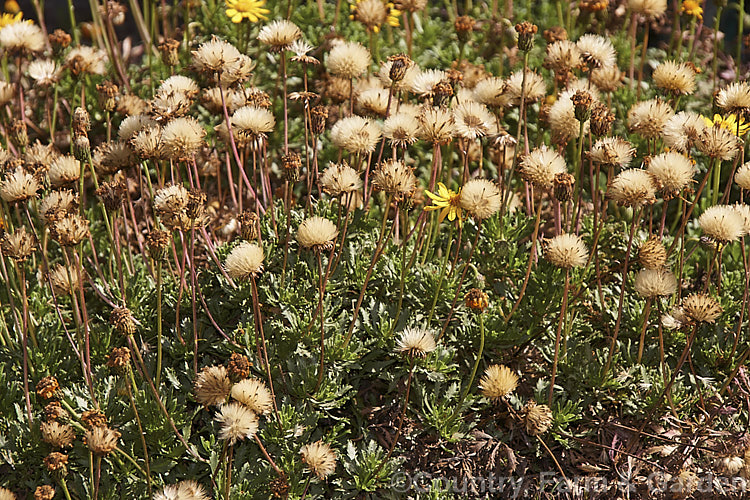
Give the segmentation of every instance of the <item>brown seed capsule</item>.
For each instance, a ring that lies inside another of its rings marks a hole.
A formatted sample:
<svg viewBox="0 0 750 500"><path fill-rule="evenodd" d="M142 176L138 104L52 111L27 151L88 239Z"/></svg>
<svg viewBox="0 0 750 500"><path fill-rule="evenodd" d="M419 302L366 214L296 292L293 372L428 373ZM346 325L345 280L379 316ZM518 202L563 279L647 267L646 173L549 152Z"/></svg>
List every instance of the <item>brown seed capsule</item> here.
<svg viewBox="0 0 750 500"><path fill-rule="evenodd" d="M78 135L74 137L73 145L73 149L74 155L76 159L82 162L88 162L91 157L91 147L89 139L86 135Z"/></svg>
<svg viewBox="0 0 750 500"><path fill-rule="evenodd" d="M543 36L546 41L551 44L557 41L567 40L567 32L564 27L558 26L553 26L543 32Z"/></svg>
<svg viewBox="0 0 750 500"><path fill-rule="evenodd" d="M465 43L470 37L476 23L474 19L468 16L458 16L453 24L460 42Z"/></svg>
<svg viewBox="0 0 750 500"><path fill-rule="evenodd" d="M69 46L72 40L72 37L62 29L55 29L53 33L49 35L49 39L50 43L55 51L58 52L65 48Z"/></svg>
<svg viewBox="0 0 750 500"><path fill-rule="evenodd" d="M453 86L448 80L443 80L434 85L432 89L433 95L433 106L439 107L446 103L450 98L453 94Z"/></svg>
<svg viewBox="0 0 750 500"><path fill-rule="evenodd" d="M98 427L105 427L107 424L107 420L105 414L101 410L93 409L82 412L81 419L84 424L91 428Z"/></svg>
<svg viewBox="0 0 750 500"><path fill-rule="evenodd" d="M116 307L112 312L110 316L110 322L121 335L133 335L136 331L136 324L128 308Z"/></svg>
<svg viewBox="0 0 750 500"><path fill-rule="evenodd" d="M9 137L12 143L17 147L21 149L26 147L29 142L27 130L26 125L24 120L14 119L11 124L9 132Z"/></svg>
<svg viewBox="0 0 750 500"><path fill-rule="evenodd" d="M39 486L35 489L34 496L34 500L53 500L55 494L55 490L53 486L47 485Z"/></svg>
<svg viewBox="0 0 750 500"><path fill-rule="evenodd" d="M150 256L156 261L161 260L164 256L172 235L169 232L155 229L147 234L146 241Z"/></svg>
<svg viewBox="0 0 750 500"><path fill-rule="evenodd" d="M404 54L399 54L388 57L388 60L392 62L389 72L389 77L392 82L399 82L403 80L409 67L413 64L412 60Z"/></svg>
<svg viewBox="0 0 750 500"><path fill-rule="evenodd" d="M107 361L107 366L116 374L121 376L128 373L130 366L130 360L131 358L130 349L126 347L119 348L115 347L110 354Z"/></svg>
<svg viewBox="0 0 750 500"><path fill-rule="evenodd" d="M90 116L88 112L85 108L81 107L76 107L74 111L72 123L72 127L74 135L86 135L91 128L91 123Z"/></svg>
<svg viewBox="0 0 750 500"><path fill-rule="evenodd" d="M575 177L571 174L567 173L559 173L555 175L553 182L553 190L554 196L559 202L564 203L572 199L574 188Z"/></svg>
<svg viewBox="0 0 750 500"><path fill-rule="evenodd" d="M527 433L533 436L543 434L548 431L552 424L553 416L550 408L546 405L538 405L533 401L529 401L525 406L523 410L524 425L525 425Z"/></svg>
<svg viewBox="0 0 750 500"><path fill-rule="evenodd" d="M96 86L100 104L105 111L112 112L115 110L117 104L116 99L119 92L119 86L108 80Z"/></svg>
<svg viewBox="0 0 750 500"><path fill-rule="evenodd" d="M466 305L471 309L481 313L488 307L489 303L488 299L488 295L483 291L476 288L472 288L466 295Z"/></svg>
<svg viewBox="0 0 750 500"><path fill-rule="evenodd" d="M125 189L125 184L120 180L114 180L116 181L103 182L96 191L97 196L101 199L107 211L112 212L120 208L125 197L126 192Z"/></svg>
<svg viewBox="0 0 750 500"><path fill-rule="evenodd" d="M60 452L53 452L44 458L44 463L48 471L55 479L59 480L63 478L67 475L67 471L68 455Z"/></svg>
<svg viewBox="0 0 750 500"><path fill-rule="evenodd" d="M659 238L655 236L652 236L642 244L639 250L638 257L639 263L646 269L661 269L665 266L667 258L667 252Z"/></svg>
<svg viewBox="0 0 750 500"><path fill-rule="evenodd" d="M607 135L610 133L615 117L603 103L596 103L591 110L590 121L590 128L593 135L601 137Z"/></svg>
<svg viewBox="0 0 750 500"><path fill-rule="evenodd" d="M281 476L274 479L270 482L269 487L272 493L275 498L287 498L289 494L290 487L287 478L285 474L282 474Z"/></svg>
<svg viewBox="0 0 750 500"><path fill-rule="evenodd" d="M328 116L328 109L324 106L319 105L312 108L310 112L311 114L311 126L312 132L316 135L321 135L325 130L326 123Z"/></svg>
<svg viewBox="0 0 750 500"><path fill-rule="evenodd" d="M60 387L57 380L54 376L48 376L43 378L37 383L36 387L36 391L39 396L44 399L49 399L56 398L59 394Z"/></svg>
<svg viewBox="0 0 750 500"><path fill-rule="evenodd" d="M232 353L227 364L227 372L231 381L234 383L249 377L252 364L246 356L238 353Z"/></svg>
<svg viewBox="0 0 750 500"><path fill-rule="evenodd" d="M43 411L46 420L51 421L57 421L62 423L66 423L69 419L69 416L66 410L62 408L61 402L57 401L52 401L46 404Z"/></svg>
<svg viewBox="0 0 750 500"><path fill-rule="evenodd" d="M178 50L181 43L176 40L168 37L165 41L160 44L158 48L161 53L162 59L165 64L171 67L177 66L179 62L179 55Z"/></svg>
<svg viewBox="0 0 750 500"><path fill-rule="evenodd" d="M188 195L186 210L187 217L193 220L199 219L204 214L206 199L206 194L202 191L198 189L191 189Z"/></svg>
<svg viewBox="0 0 750 500"><path fill-rule="evenodd" d="M241 213L238 218L238 222L240 223L241 237L247 241L254 241L258 236L258 229L257 225L258 221L257 213L246 210Z"/></svg>
<svg viewBox="0 0 750 500"><path fill-rule="evenodd" d="M291 152L285 155L282 155L281 160L285 180L293 183L297 181L302 167L302 161L300 155L294 152Z"/></svg>

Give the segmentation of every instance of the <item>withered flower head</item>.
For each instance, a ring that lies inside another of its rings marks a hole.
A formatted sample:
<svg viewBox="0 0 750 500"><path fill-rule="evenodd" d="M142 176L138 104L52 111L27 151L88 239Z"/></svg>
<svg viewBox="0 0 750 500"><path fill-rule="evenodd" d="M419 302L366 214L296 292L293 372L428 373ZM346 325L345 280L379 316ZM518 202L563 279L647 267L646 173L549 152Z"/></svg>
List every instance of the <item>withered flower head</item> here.
<svg viewBox="0 0 750 500"><path fill-rule="evenodd" d="M743 116L747 117L750 112L750 83L746 81L732 83L718 92L716 99L716 104L728 114L734 114L738 116Z"/></svg>
<svg viewBox="0 0 750 500"><path fill-rule="evenodd" d="M707 208L699 218L698 223L704 234L713 240L722 244L727 244L737 240L745 233L744 228L744 220L740 214L730 205L716 205Z"/></svg>
<svg viewBox="0 0 750 500"><path fill-rule="evenodd" d="M123 375L127 374L130 368L130 360L131 358L130 349L126 347L119 348L114 347L107 359L107 366L115 373L119 375Z"/></svg>
<svg viewBox="0 0 750 500"><path fill-rule="evenodd" d="M59 478L59 476L62 471L62 478L67 474L68 455L63 453L57 452L52 452L44 458L44 462L48 472L57 474Z"/></svg>
<svg viewBox="0 0 750 500"><path fill-rule="evenodd" d="M34 53L40 52L44 49L46 40L41 28L36 23L23 21L5 25L0 31L0 46L11 55L27 56Z"/></svg>
<svg viewBox="0 0 750 500"><path fill-rule="evenodd" d="M71 36L63 30L58 28L53 31L48 37L51 45L56 52L58 52L65 48L69 46L72 40Z"/></svg>
<svg viewBox="0 0 750 500"><path fill-rule="evenodd" d="M620 172L611 182L607 190L607 196L622 206L631 207L640 207L645 205L649 205L655 202L656 185L654 184L653 177L646 170L634 168Z"/></svg>
<svg viewBox="0 0 750 500"><path fill-rule="evenodd" d="M514 105L519 105L521 101L522 91L523 90L524 101L527 105L539 101L546 94L546 85L542 76L533 71L527 71L524 84L523 70L513 72L506 81L505 91L510 98L509 102Z"/></svg>
<svg viewBox="0 0 750 500"><path fill-rule="evenodd" d="M706 128L705 120L702 116L696 113L682 111L671 117L664 125L663 136L664 146L677 150L684 153L688 152L690 148L696 141L701 131Z"/></svg>
<svg viewBox="0 0 750 500"><path fill-rule="evenodd" d="M677 282L675 276L669 270L663 269L643 269L636 274L634 285L635 292L640 296L645 298L664 297L672 295L677 291Z"/></svg>
<svg viewBox="0 0 750 500"><path fill-rule="evenodd" d="M390 10L386 5L385 0L358 0L356 3L351 5L352 11L351 18L363 24L369 32L379 33L381 26L387 21Z"/></svg>
<svg viewBox="0 0 750 500"><path fill-rule="evenodd" d="M699 132L695 144L700 151L711 158L717 158L724 161L733 160L737 155L742 144L739 138L732 132L724 128L715 125L711 127L706 127Z"/></svg>
<svg viewBox="0 0 750 500"><path fill-rule="evenodd" d="M666 0L628 0L628 6L632 12L650 20L660 16L667 10L667 4Z"/></svg>
<svg viewBox="0 0 750 500"><path fill-rule="evenodd" d="M436 344L434 336L431 331L417 328L406 328L402 333L400 337L397 341L396 351L401 354L410 358L424 358L428 354L436 349Z"/></svg>
<svg viewBox="0 0 750 500"><path fill-rule="evenodd" d="M229 403L221 406L215 418L220 426L219 438L226 441L232 446L238 441L253 437L257 433L259 421L258 417L255 413L239 403Z"/></svg>
<svg viewBox="0 0 750 500"><path fill-rule="evenodd" d="M556 176L567 172L567 166L564 159L555 151L549 148L545 145L543 145L524 156L520 164L520 174L524 180L531 182L536 188L547 189L551 187Z"/></svg>
<svg viewBox="0 0 750 500"><path fill-rule="evenodd" d="M43 422L40 427L42 438L43 441L55 448L66 448L71 445L75 438L75 433L73 427L67 424L62 424L56 421L52 421L48 422Z"/></svg>
<svg viewBox="0 0 750 500"><path fill-rule="evenodd" d="M60 71L55 61L48 59L37 59L30 62L27 70L29 75L39 87L48 87L56 83L59 79L60 75Z"/></svg>
<svg viewBox="0 0 750 500"><path fill-rule="evenodd" d="M229 43L214 36L211 40L200 45L198 49L192 52L194 65L198 71L211 74L222 73L238 63L242 55L236 47Z"/></svg>
<svg viewBox="0 0 750 500"><path fill-rule="evenodd" d="M96 49L90 46L81 45L75 47L68 52L65 58L65 66L70 69L71 73L75 76L83 74L103 75L106 70L106 63L108 59L105 51Z"/></svg>
<svg viewBox="0 0 750 500"><path fill-rule="evenodd" d="M65 423L69 418L67 411L63 409L61 403L53 400L46 404L44 408L44 415L46 420L51 421L57 421L61 423Z"/></svg>
<svg viewBox="0 0 750 500"><path fill-rule="evenodd" d="M734 179L735 183L743 190L750 190L750 162L747 162L738 168L735 174Z"/></svg>
<svg viewBox="0 0 750 500"><path fill-rule="evenodd" d="M125 197L126 191L125 183L121 179L118 179L107 182L102 182L96 192L97 195L104 205L107 211L112 212L120 208Z"/></svg>
<svg viewBox="0 0 750 500"><path fill-rule="evenodd" d="M110 314L110 324L114 326L115 330L122 335L133 335L137 329L135 321L129 309L124 307L115 307Z"/></svg>
<svg viewBox="0 0 750 500"><path fill-rule="evenodd" d="M234 384L231 390L231 397L255 413L260 416L272 410L273 406L273 399L271 393L264 382L256 378L246 378Z"/></svg>
<svg viewBox="0 0 750 500"><path fill-rule="evenodd" d="M462 187L459 200L461 207L465 210L472 216L480 221L489 218L499 211L502 197L499 189L496 184L486 179L474 179L469 181Z"/></svg>
<svg viewBox="0 0 750 500"><path fill-rule="evenodd" d="M655 68L653 74L654 84L659 88L672 95L685 95L692 94L695 90L696 86L695 77L695 70L689 64L672 61L666 61Z"/></svg>
<svg viewBox="0 0 750 500"><path fill-rule="evenodd" d="M668 103L658 99L652 99L635 103L628 112L627 118L628 128L645 138L650 139L661 138L666 122L674 115L674 111Z"/></svg>
<svg viewBox="0 0 750 500"><path fill-rule="evenodd" d="M252 277L256 277L262 273L264 256L263 250L259 245L247 241L243 241L235 247L232 250L227 256L225 262L225 268L232 279L239 279L243 280Z"/></svg>
<svg viewBox="0 0 750 500"><path fill-rule="evenodd" d="M710 296L703 294L693 293L684 298L682 302L682 308L689 319L697 323L714 323L716 319L720 316L723 310L719 303Z"/></svg>
<svg viewBox="0 0 750 500"><path fill-rule="evenodd" d="M419 122L419 129L418 134L422 139L435 145L440 145L449 143L452 139L455 133L455 123L454 118L451 112L443 108L430 106L423 109L421 114L416 118Z"/></svg>
<svg viewBox="0 0 750 500"><path fill-rule="evenodd" d="M366 71L370 64L371 57L368 49L356 42L342 42L335 45L328 54L326 65L330 73L341 78L350 79L358 77Z"/></svg>
<svg viewBox="0 0 750 500"><path fill-rule="evenodd" d="M641 245L638 254L638 262L646 269L660 269L665 266L667 258L667 253L666 249L659 238L655 235L650 237Z"/></svg>
<svg viewBox="0 0 750 500"><path fill-rule="evenodd" d="M566 268L581 267L585 265L588 259L588 250L585 245L580 236L570 233L563 233L548 240L545 240L543 248L544 252L544 257L554 265L561 268Z"/></svg>
<svg viewBox="0 0 750 500"><path fill-rule="evenodd" d="M202 485L193 480L184 480L172 485L165 486L164 489L158 492L154 496L154 500L209 500L209 496Z"/></svg>
<svg viewBox="0 0 750 500"><path fill-rule="evenodd" d="M551 409L546 405L537 405L534 401L530 401L524 406L523 413L524 424L528 435L537 436L546 433L552 425L553 417Z"/></svg>
<svg viewBox="0 0 750 500"><path fill-rule="evenodd" d="M467 101L465 100L453 108L456 135L468 139L476 139L487 135L495 130L495 118L487 109L484 105L474 101Z"/></svg>
<svg viewBox="0 0 750 500"><path fill-rule="evenodd" d="M508 366L493 364L486 369L482 378L480 379L479 386L481 393L486 397L496 402L509 395L517 388L519 378Z"/></svg>
<svg viewBox="0 0 750 500"><path fill-rule="evenodd" d="M50 233L53 239L61 245L65 247L74 246L78 244L89 236L89 221L80 217L78 214L69 214L53 222L50 228Z"/></svg>
<svg viewBox="0 0 750 500"><path fill-rule="evenodd" d="M5 232L0 240L0 249L4 255L20 263L25 261L34 252L36 245L36 238L32 233L28 233L24 225L16 228L14 232Z"/></svg>
<svg viewBox="0 0 750 500"><path fill-rule="evenodd" d="M411 168L407 167L403 161L390 159L381 163L372 178L372 185L375 190L383 191L392 196L394 201L399 202L409 199L414 195L418 185L418 181Z"/></svg>
<svg viewBox="0 0 750 500"><path fill-rule="evenodd" d="M153 229L146 235L146 242L149 253L152 258L157 261L162 259L164 256L171 239L171 233L157 229Z"/></svg>
<svg viewBox="0 0 750 500"><path fill-rule="evenodd" d="M229 377L232 382L236 383L241 380L249 377L252 364L246 356L238 353L232 353L227 363L227 372Z"/></svg>
<svg viewBox="0 0 750 500"><path fill-rule="evenodd" d="M203 368L196 378L194 385L194 392L196 401L206 407L211 406L218 406L224 403L230 395L232 383L224 366L213 366Z"/></svg>
<svg viewBox="0 0 750 500"><path fill-rule="evenodd" d="M610 66L600 67L593 70L590 75L591 81L599 91L606 92L614 92L623 86L623 79L624 75L617 65Z"/></svg>
<svg viewBox="0 0 750 500"><path fill-rule="evenodd" d="M556 200L562 203L569 201L573 198L575 177L573 175L566 172L555 174L553 181L553 194Z"/></svg>
<svg viewBox="0 0 750 500"><path fill-rule="evenodd" d="M323 133L325 129L327 118L328 120L328 109L324 106L319 105L314 107L310 110L311 122L311 129L314 134L319 135Z"/></svg>
<svg viewBox="0 0 750 500"><path fill-rule="evenodd" d="M487 294L483 291L477 288L472 288L467 293L465 298L466 304L468 308L481 313L488 307L489 303L489 299Z"/></svg>
<svg viewBox="0 0 750 500"><path fill-rule="evenodd" d="M97 409L93 409L91 410L87 410L82 413L81 418L83 423L90 428L99 427L107 427L107 420L105 414L101 410Z"/></svg>
<svg viewBox="0 0 750 500"><path fill-rule="evenodd" d="M332 249L338 235L338 231L335 224L326 218L318 216L314 216L304 220L300 225L297 232L297 240L302 247L308 249L318 252Z"/></svg>
<svg viewBox="0 0 750 500"><path fill-rule="evenodd" d="M591 160L603 166L609 166L621 168L625 168L629 166L634 155L635 151L631 143L619 137L605 137L597 141L593 146L589 153Z"/></svg>
<svg viewBox="0 0 750 500"><path fill-rule="evenodd" d="M358 173L345 162L337 164L331 163L321 176L319 181L323 191L334 197L338 197L342 195L358 191L362 186L362 181Z"/></svg>
<svg viewBox="0 0 750 500"><path fill-rule="evenodd" d="M258 40L263 43L270 46L271 50L279 52L288 49L293 42L302 36L302 32L296 24L284 19L279 19L271 22L263 27L258 34Z"/></svg>
<svg viewBox="0 0 750 500"><path fill-rule="evenodd" d="M258 216L255 212L248 210L244 210L238 217L238 221L240 224L241 238L247 241L254 241L258 236Z"/></svg>
<svg viewBox="0 0 750 500"><path fill-rule="evenodd" d="M163 129L161 138L166 154L171 158L178 161L191 159L193 156L203 144L203 139L205 135L205 131L197 120L191 117L180 117L169 122Z"/></svg>
<svg viewBox="0 0 750 500"><path fill-rule="evenodd" d="M48 173L50 184L53 188L58 188L72 183L79 180L81 169L81 164L75 157L68 155L62 155L57 158L50 164Z"/></svg>
<svg viewBox="0 0 750 500"><path fill-rule="evenodd" d="M560 26L553 26L543 32L543 36L546 41L550 44L554 43L558 41L567 40L567 32L564 27Z"/></svg>
<svg viewBox="0 0 750 500"><path fill-rule="evenodd" d="M167 66L173 67L179 65L179 50L180 42L171 38L167 38L157 46L161 54L162 60Z"/></svg>
<svg viewBox="0 0 750 500"><path fill-rule="evenodd" d="M307 466L321 481L334 472L336 467L336 454L328 444L321 440L316 442L303 446L301 450L302 460Z"/></svg>
<svg viewBox="0 0 750 500"><path fill-rule="evenodd" d="M50 270L49 277L50 282L55 295L57 297L65 296L70 294L71 290L75 293L79 287L79 276L76 269L69 269L66 267L58 264Z"/></svg>
<svg viewBox="0 0 750 500"><path fill-rule="evenodd" d="M58 397L60 393L60 387L57 380L54 376L46 376L39 380L36 386L36 391L39 396L43 399L49 399Z"/></svg>
<svg viewBox="0 0 750 500"><path fill-rule="evenodd" d="M407 113L400 112L391 115L384 121L383 128L383 136L387 138L393 147L405 148L410 145L415 143L418 139L418 135L420 128L420 124L416 117Z"/></svg>
<svg viewBox="0 0 750 500"><path fill-rule="evenodd" d="M117 446L117 442L121 435L119 431L113 430L105 426L103 427L94 427L85 432L84 438L84 442L88 447L91 452L98 456L105 456L112 452Z"/></svg>
<svg viewBox="0 0 750 500"><path fill-rule="evenodd" d="M12 203L22 202L31 198L36 197L37 193L42 187L37 177L29 173L22 167L17 167L14 171L7 172L0 183L0 197L7 202Z"/></svg>

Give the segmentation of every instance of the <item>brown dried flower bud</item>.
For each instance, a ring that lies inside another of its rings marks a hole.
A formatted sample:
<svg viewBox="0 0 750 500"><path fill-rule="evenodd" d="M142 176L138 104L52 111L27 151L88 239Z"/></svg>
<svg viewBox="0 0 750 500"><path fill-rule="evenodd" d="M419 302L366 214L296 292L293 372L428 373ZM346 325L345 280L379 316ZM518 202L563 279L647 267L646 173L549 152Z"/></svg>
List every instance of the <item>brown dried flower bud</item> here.
<svg viewBox="0 0 750 500"><path fill-rule="evenodd" d="M51 421L57 421L62 423L66 423L69 419L69 416L66 410L64 409L59 401L50 401L44 408L43 412L46 420Z"/></svg>
<svg viewBox="0 0 750 500"><path fill-rule="evenodd" d="M116 307L112 312L110 316L110 322L121 335L133 335L136 331L136 325L129 309L121 307Z"/></svg>
<svg viewBox="0 0 750 500"><path fill-rule="evenodd" d="M590 121L590 128L593 135L601 137L608 135L611 131L615 117L603 103L596 103L591 110Z"/></svg>
<svg viewBox="0 0 750 500"><path fill-rule="evenodd" d="M652 236L642 244L638 253L638 262L646 269L652 269L656 270L661 269L665 266L667 258L667 252L664 246L658 237Z"/></svg>
<svg viewBox="0 0 750 500"><path fill-rule="evenodd" d="M281 159L282 167L284 175L284 179L292 183L297 181L302 165L301 157L298 153L290 152L288 154L282 155Z"/></svg>
<svg viewBox="0 0 750 500"><path fill-rule="evenodd" d="M27 128L24 120L20 119L14 119L11 124L9 131L9 137L11 141L14 145L20 149L24 148L28 145L29 141L28 137Z"/></svg>
<svg viewBox="0 0 750 500"><path fill-rule="evenodd" d="M535 436L546 433L552 425L553 417L551 410L547 405L538 405L533 401L529 401L525 406L523 412L524 424L529 435Z"/></svg>
<svg viewBox="0 0 750 500"><path fill-rule="evenodd" d="M325 106L319 105L314 107L310 110L311 116L311 127L313 134L318 135L322 134L325 130L326 123L328 116L328 110Z"/></svg>
<svg viewBox="0 0 750 500"><path fill-rule="evenodd" d="M165 41L160 44L158 48L161 53L162 59L165 64L171 67L177 66L179 62L179 55L178 50L181 43L176 40L168 37Z"/></svg>
<svg viewBox="0 0 750 500"><path fill-rule="evenodd" d="M86 135L91 128L91 123L90 116L88 112L85 108L81 107L76 107L73 116L72 127L74 135Z"/></svg>
<svg viewBox="0 0 750 500"><path fill-rule="evenodd" d="M252 364L246 356L238 353L232 353L227 364L227 372L230 379L233 383L237 383L239 381L249 377Z"/></svg>
<svg viewBox="0 0 750 500"><path fill-rule="evenodd" d="M113 212L120 208L125 197L126 192L125 184L120 179L108 182L103 182L96 191L97 196L101 199L107 211Z"/></svg>
<svg viewBox="0 0 750 500"><path fill-rule="evenodd" d="M20 226L13 233L5 232L0 239L0 249L4 255L18 262L24 262L34 251L37 243L36 238L32 233L28 232L24 226Z"/></svg>
<svg viewBox="0 0 750 500"><path fill-rule="evenodd" d="M557 41L562 41L568 39L567 35L567 31L563 27L559 26L553 26L543 32L543 36L546 41L551 44Z"/></svg>
<svg viewBox="0 0 750 500"><path fill-rule="evenodd" d="M36 391L39 396L43 399L48 399L57 398L60 393L60 387L57 380L54 376L46 376L39 381L36 386Z"/></svg>
<svg viewBox="0 0 750 500"><path fill-rule="evenodd" d="M130 367L130 360L131 358L130 349L126 347L119 348L115 347L108 357L107 366L116 374L121 376L127 374Z"/></svg>
<svg viewBox="0 0 750 500"><path fill-rule="evenodd" d="M282 475L272 480L269 484L269 488L275 498L287 498L289 494L290 487L286 475L282 473Z"/></svg>
<svg viewBox="0 0 750 500"><path fill-rule="evenodd" d="M537 26L527 21L515 25L515 30L518 34L517 45L520 51L525 52L530 51L534 44L534 36L538 30Z"/></svg>
<svg viewBox="0 0 750 500"><path fill-rule="evenodd" d="M553 180L553 192L554 196L560 203L564 203L572 199L574 188L575 177L571 174L565 172L556 174Z"/></svg>
<svg viewBox="0 0 750 500"><path fill-rule="evenodd" d="M481 290L476 288L472 288L466 295L466 305L471 309L481 313L487 308L489 304L488 295Z"/></svg>
<svg viewBox="0 0 750 500"><path fill-rule="evenodd" d="M591 107L593 103L593 98L588 92L579 90L574 93L571 99L575 108L574 112L576 119L580 122L585 122L591 117Z"/></svg>
<svg viewBox="0 0 750 500"><path fill-rule="evenodd" d="M433 106L437 107L441 106L447 102L453 94L453 86L448 80L443 80L434 85L432 89L433 95Z"/></svg>
<svg viewBox="0 0 750 500"><path fill-rule="evenodd" d="M55 51L59 52L63 49L67 48L70 44L72 40L72 37L62 29L55 29L53 33L48 36L50 43Z"/></svg>
<svg viewBox="0 0 750 500"><path fill-rule="evenodd" d="M254 241L258 236L258 229L257 225L258 221L258 215L254 212L247 210L241 213L238 217L238 221L240 224L240 233L242 238L247 241Z"/></svg>
<svg viewBox="0 0 750 500"><path fill-rule="evenodd" d="M405 76L407 70L413 63L411 59L405 54L395 54L387 59L392 62L389 72L389 77L392 82L401 82Z"/></svg>
<svg viewBox="0 0 750 500"><path fill-rule="evenodd" d="M108 80L96 86L100 104L105 111L112 112L115 110L117 104L116 99L119 92L119 86Z"/></svg>
<svg viewBox="0 0 750 500"><path fill-rule="evenodd" d="M44 458L44 463L49 473L58 481L67 476L67 471L68 455L60 452L53 452Z"/></svg>
<svg viewBox="0 0 750 500"><path fill-rule="evenodd" d="M163 258L170 241L171 235L168 231L164 231L155 229L147 234L146 241L149 253L152 259L158 261Z"/></svg>
<svg viewBox="0 0 750 500"><path fill-rule="evenodd" d="M453 24L460 42L465 43L469 38L471 33L473 32L476 21L472 18L468 16L458 16Z"/></svg>
<svg viewBox="0 0 750 500"><path fill-rule="evenodd" d="M43 485L37 487L34 492L34 500L53 500L55 494L55 490L53 486L49 485Z"/></svg>
<svg viewBox="0 0 750 500"><path fill-rule="evenodd" d="M192 220L199 219L203 215L206 201L206 193L198 189L191 189L188 195L188 199L186 207L186 215Z"/></svg>
<svg viewBox="0 0 750 500"><path fill-rule="evenodd" d="M82 412L81 419L84 424L91 428L98 427L107 427L107 420L105 414L101 410L97 409L93 409Z"/></svg>

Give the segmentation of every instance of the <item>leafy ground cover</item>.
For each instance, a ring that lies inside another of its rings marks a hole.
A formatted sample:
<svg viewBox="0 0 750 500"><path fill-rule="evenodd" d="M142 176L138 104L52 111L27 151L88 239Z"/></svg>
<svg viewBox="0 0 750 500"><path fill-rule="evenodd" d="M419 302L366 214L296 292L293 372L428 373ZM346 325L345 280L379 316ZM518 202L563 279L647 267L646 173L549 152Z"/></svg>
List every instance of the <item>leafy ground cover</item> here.
<svg viewBox="0 0 750 500"><path fill-rule="evenodd" d="M421 0L298 3L251 0L105 3L91 0L93 22L79 23L72 7L67 32L44 25L42 1L23 14L9 1L0 23L1 70L0 289L0 498L157 498L743 498L750 473L748 446L748 235L750 163L744 163L750 104L745 42L718 31L721 20L737 19L743 34L743 3L708 7L692 0L668 4L660 0L427 3ZM118 32L125 21L134 23L138 37Z"/></svg>

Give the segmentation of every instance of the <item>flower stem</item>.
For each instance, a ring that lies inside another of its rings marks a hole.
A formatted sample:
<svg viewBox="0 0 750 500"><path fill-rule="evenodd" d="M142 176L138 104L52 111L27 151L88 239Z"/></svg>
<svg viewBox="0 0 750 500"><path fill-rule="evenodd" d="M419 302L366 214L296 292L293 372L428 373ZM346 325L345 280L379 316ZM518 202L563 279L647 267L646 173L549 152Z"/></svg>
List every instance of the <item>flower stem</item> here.
<svg viewBox="0 0 750 500"><path fill-rule="evenodd" d="M452 422L461 412L463 404L471 389L482 357L485 341L485 331L484 326L483 313L479 313L480 333L480 343L479 347L469 380L462 393L455 409L452 415L448 420Z"/></svg>

